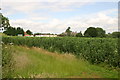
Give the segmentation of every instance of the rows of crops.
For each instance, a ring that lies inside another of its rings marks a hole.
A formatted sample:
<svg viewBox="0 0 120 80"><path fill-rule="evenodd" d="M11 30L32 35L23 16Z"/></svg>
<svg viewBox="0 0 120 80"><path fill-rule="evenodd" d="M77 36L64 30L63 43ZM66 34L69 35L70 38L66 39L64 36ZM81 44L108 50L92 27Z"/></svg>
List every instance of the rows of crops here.
<svg viewBox="0 0 120 80"><path fill-rule="evenodd" d="M54 52L55 51L62 53L71 53L77 56L82 57L92 63L99 64L97 63L101 63L103 62L109 64L110 66L119 67L120 67L120 63L118 51L118 42L117 44L118 40L117 39L109 38L84 38L68 37L62 37L48 38L28 37L3 37L3 39L2 39L5 44L9 44L8 43L12 44L12 43L16 45L23 45L31 47L35 46L36 47L40 47Z"/></svg>

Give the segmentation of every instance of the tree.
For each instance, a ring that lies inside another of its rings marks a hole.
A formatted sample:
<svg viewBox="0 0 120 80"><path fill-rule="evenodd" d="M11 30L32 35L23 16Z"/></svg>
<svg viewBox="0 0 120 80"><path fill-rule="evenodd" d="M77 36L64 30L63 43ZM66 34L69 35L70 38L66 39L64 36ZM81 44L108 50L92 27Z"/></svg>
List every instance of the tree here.
<svg viewBox="0 0 120 80"><path fill-rule="evenodd" d="M97 37L98 34L96 28L92 27L91 27L87 28L88 29L84 32L84 36L87 37Z"/></svg>
<svg viewBox="0 0 120 80"><path fill-rule="evenodd" d="M32 32L29 30L27 30L26 33L30 35L32 35Z"/></svg>
<svg viewBox="0 0 120 80"><path fill-rule="evenodd" d="M97 37L105 37L105 30L104 30L101 28L98 27L96 28L97 32Z"/></svg>
<svg viewBox="0 0 120 80"><path fill-rule="evenodd" d="M9 19L3 16L1 12L0 15L0 27L4 27L5 30L7 27L10 27L9 20Z"/></svg>
<svg viewBox="0 0 120 80"><path fill-rule="evenodd" d="M81 30L80 32L76 34L76 37L83 37Z"/></svg>
<svg viewBox="0 0 120 80"><path fill-rule="evenodd" d="M5 30L7 31L2 32L10 36L16 36L17 35L16 30L16 29L12 27L9 27Z"/></svg>
<svg viewBox="0 0 120 80"><path fill-rule="evenodd" d="M24 30L22 29L23 28L17 27L16 31L17 35L20 34L22 34L24 37Z"/></svg>
<svg viewBox="0 0 120 80"><path fill-rule="evenodd" d="M110 33L106 34L105 33L105 37L110 38L112 38L112 34Z"/></svg>
<svg viewBox="0 0 120 80"><path fill-rule="evenodd" d="M65 32L67 33L67 36L71 36L71 32L72 32L70 29L70 27L68 27Z"/></svg>
<svg viewBox="0 0 120 80"><path fill-rule="evenodd" d="M120 38L120 32L113 32L112 35L113 38Z"/></svg>
<svg viewBox="0 0 120 80"><path fill-rule="evenodd" d="M18 34L22 34L24 37L24 30L22 28L18 27L17 29L13 27L7 27L5 31L2 33L4 33L10 36L17 36Z"/></svg>
<svg viewBox="0 0 120 80"><path fill-rule="evenodd" d="M41 35L43 33L34 33L34 35Z"/></svg>

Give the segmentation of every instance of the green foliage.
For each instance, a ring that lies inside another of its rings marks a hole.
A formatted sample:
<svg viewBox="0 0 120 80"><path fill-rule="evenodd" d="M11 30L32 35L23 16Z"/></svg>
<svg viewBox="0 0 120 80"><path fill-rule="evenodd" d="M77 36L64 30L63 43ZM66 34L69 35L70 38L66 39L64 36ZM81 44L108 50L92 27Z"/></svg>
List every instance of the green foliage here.
<svg viewBox="0 0 120 80"><path fill-rule="evenodd" d="M113 38L120 38L120 32L114 32L106 34L106 37Z"/></svg>
<svg viewBox="0 0 120 80"><path fill-rule="evenodd" d="M81 34L81 30L80 32L76 34L76 37L83 37L82 32Z"/></svg>
<svg viewBox="0 0 120 80"><path fill-rule="evenodd" d="M84 36L87 37L97 37L98 34L96 28L92 27L91 27L87 28L88 29L84 32Z"/></svg>
<svg viewBox="0 0 120 80"><path fill-rule="evenodd" d="M24 37L24 30L22 28L18 27L17 29L13 27L8 27L7 26L6 31L2 32L10 36L17 36L18 34L22 34Z"/></svg>
<svg viewBox="0 0 120 80"><path fill-rule="evenodd" d="M70 27L68 27L65 32L67 33L67 36L71 36L71 32L72 32L70 29Z"/></svg>
<svg viewBox="0 0 120 80"><path fill-rule="evenodd" d="M96 28L97 32L97 37L105 37L105 30L104 30L101 28L98 27Z"/></svg>
<svg viewBox="0 0 120 80"><path fill-rule="evenodd" d="M13 43L17 45L25 45L30 47L34 46L36 47L40 47L54 52L55 51L62 53L72 53L77 56L83 57L84 58L90 62L94 64L105 63L109 64L110 66L119 67L120 67L120 62L119 58L120 58L118 54L118 39L110 38L85 38L69 37L57 37L51 38L41 37L43 38L36 37L32 38L34 37L3 37L3 41L5 44L13 42L11 43Z"/></svg>
<svg viewBox="0 0 120 80"><path fill-rule="evenodd" d="M27 30L26 33L30 35L32 35L32 32L29 30Z"/></svg>
<svg viewBox="0 0 120 80"><path fill-rule="evenodd" d="M84 33L84 36L87 37L105 37L105 30L101 29L103 28L96 27L98 28L90 27L88 28L87 29Z"/></svg>
<svg viewBox="0 0 120 80"><path fill-rule="evenodd" d="M10 46L4 45L2 45L2 78L12 78L12 75L14 71L14 63L12 53L14 51L12 51Z"/></svg>
<svg viewBox="0 0 120 80"><path fill-rule="evenodd" d="M104 36L107 38L112 38L112 34L110 33L109 33Z"/></svg>
<svg viewBox="0 0 120 80"><path fill-rule="evenodd" d="M7 31L2 32L10 36L16 36L17 34L16 29L12 27L9 27L5 30Z"/></svg>
<svg viewBox="0 0 120 80"><path fill-rule="evenodd" d="M120 38L120 32L113 32L112 35L113 38Z"/></svg>
<svg viewBox="0 0 120 80"><path fill-rule="evenodd" d="M9 20L9 19L3 16L1 12L0 15L0 27L4 27L5 28L10 27Z"/></svg>
<svg viewBox="0 0 120 80"><path fill-rule="evenodd" d="M22 34L24 37L24 30L22 28L18 27L16 30L17 35L20 34Z"/></svg>

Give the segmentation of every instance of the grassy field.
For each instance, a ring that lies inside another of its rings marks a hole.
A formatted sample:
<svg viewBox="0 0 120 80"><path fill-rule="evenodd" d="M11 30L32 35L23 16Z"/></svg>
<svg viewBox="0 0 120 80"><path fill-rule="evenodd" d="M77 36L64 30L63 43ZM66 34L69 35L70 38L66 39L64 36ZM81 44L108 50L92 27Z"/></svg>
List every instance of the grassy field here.
<svg viewBox="0 0 120 80"><path fill-rule="evenodd" d="M118 73L117 70L110 69L106 67L101 67L98 65L93 65L84 60L78 59L73 55L69 54L62 54L49 52L43 49L39 48L32 47L30 48L23 46L15 46L15 45L11 47L12 46L6 45L5 44L6 49L8 49L12 50L12 53L11 53L13 57L15 62L14 62L15 64L13 68L14 68L14 74L13 72L12 77L23 78L23 77L28 78L32 77L39 78L116 78L118 77ZM12 48L9 48L10 47Z"/></svg>

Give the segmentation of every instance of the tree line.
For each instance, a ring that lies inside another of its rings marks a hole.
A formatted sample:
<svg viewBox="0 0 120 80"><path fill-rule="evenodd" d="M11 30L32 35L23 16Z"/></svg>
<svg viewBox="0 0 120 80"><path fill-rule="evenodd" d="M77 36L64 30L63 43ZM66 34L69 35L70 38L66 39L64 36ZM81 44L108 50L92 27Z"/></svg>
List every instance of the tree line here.
<svg viewBox="0 0 120 80"><path fill-rule="evenodd" d="M65 32L64 31L61 35L60 33L60 36L64 36L77 37L100 37L101 38L106 37L119 38L120 38L120 32L114 32L106 34L106 31L99 27L95 28L96 27L91 27L87 28L83 34L82 33L81 31L77 33L70 30L72 28L68 27Z"/></svg>
<svg viewBox="0 0 120 80"><path fill-rule="evenodd" d="M68 27L65 32L62 33L57 36L62 36L77 37L102 37L100 38L105 37L107 37L120 38L120 32L114 32L106 34L106 31L99 27L95 28L96 27L91 27L87 28L87 29L82 35L82 32L81 31L77 33L74 32L70 30L72 28ZM0 27L4 27L4 31L5 30L3 33L10 36L18 36L20 33L23 37L24 36L24 32L26 32L22 29L24 28L17 27L17 28L10 26L9 19L3 16L1 12L0 14L0 20L1 18L0 23ZM34 34L29 30L27 30L26 33L30 35Z"/></svg>
<svg viewBox="0 0 120 80"><path fill-rule="evenodd" d="M10 27L6 28L6 29L3 33L8 35L11 36L16 36L20 35L24 36L25 34L24 35L25 30L24 32L23 28L17 27L18 28L13 27ZM30 35L32 35L32 32L29 30L27 30L26 33Z"/></svg>
<svg viewBox="0 0 120 80"><path fill-rule="evenodd" d="M25 30L24 32L23 28L18 27L16 28L11 26L9 22L9 19L8 18L3 16L1 12L0 14L0 20L1 18L0 23L0 27L1 29L3 26L4 29L3 33L10 36L18 36L20 33L23 37L24 35ZM30 35L32 35L32 32L29 30L27 30L26 33ZM2 29L2 30L3 30L3 29Z"/></svg>

